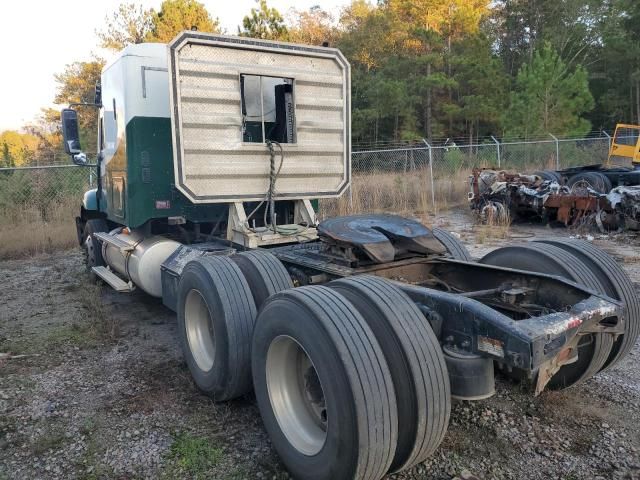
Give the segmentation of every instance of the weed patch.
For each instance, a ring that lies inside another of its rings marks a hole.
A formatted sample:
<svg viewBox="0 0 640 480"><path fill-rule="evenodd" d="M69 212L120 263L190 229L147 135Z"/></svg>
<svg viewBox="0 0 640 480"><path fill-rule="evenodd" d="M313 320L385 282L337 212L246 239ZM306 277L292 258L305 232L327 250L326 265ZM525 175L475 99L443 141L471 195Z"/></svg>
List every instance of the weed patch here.
<svg viewBox="0 0 640 480"><path fill-rule="evenodd" d="M0 224L4 226L0 231L0 259L19 258L70 248L78 244L73 216L78 208L78 197L74 197L62 198L41 206L24 204L20 205L0 205Z"/></svg>
<svg viewBox="0 0 640 480"><path fill-rule="evenodd" d="M34 440L31 445L31 450L34 455L38 456L43 454L50 450L56 449L62 446L67 440L61 428L50 426L43 434L36 438Z"/></svg>
<svg viewBox="0 0 640 480"><path fill-rule="evenodd" d="M14 340L6 340L0 343L0 351L14 354L35 355L41 355L63 350L69 347L76 347L79 349L85 349L94 348L100 345L104 344L105 340L99 329L89 324L72 323L68 325L62 325L51 329L42 335L34 334L29 336L25 336Z"/></svg>
<svg viewBox="0 0 640 480"><path fill-rule="evenodd" d="M181 433L175 437L174 442L171 447L170 454L180 468L196 478L204 478L209 470L219 464L224 459L224 453L222 448L212 443L209 439L202 437L196 437L185 433Z"/></svg>
<svg viewBox="0 0 640 480"><path fill-rule="evenodd" d="M82 305L88 313L89 326L93 331L94 336L105 341L116 341L120 336L120 322L118 318L109 314L106 310L102 297L102 285L87 283L84 288L84 290L80 296L80 300Z"/></svg>
<svg viewBox="0 0 640 480"><path fill-rule="evenodd" d="M477 224L474 226L475 240L477 244L484 244L487 240L505 239L509 238L510 231L512 220L508 210L504 209L500 210L487 209L486 213L483 218L480 219L482 223Z"/></svg>

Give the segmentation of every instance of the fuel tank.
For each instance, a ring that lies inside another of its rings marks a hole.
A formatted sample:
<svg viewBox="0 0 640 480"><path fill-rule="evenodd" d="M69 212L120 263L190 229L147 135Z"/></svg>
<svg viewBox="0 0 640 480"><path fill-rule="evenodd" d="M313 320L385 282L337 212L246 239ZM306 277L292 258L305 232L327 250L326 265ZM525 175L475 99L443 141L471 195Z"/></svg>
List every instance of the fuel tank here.
<svg viewBox="0 0 640 480"><path fill-rule="evenodd" d="M132 250L127 250L110 243L103 242L102 252L104 260L110 267L147 293L155 297L162 297L161 270L161 264L180 246L178 242L159 236L146 237L135 231L124 233L118 233L113 235L118 240L130 246Z"/></svg>

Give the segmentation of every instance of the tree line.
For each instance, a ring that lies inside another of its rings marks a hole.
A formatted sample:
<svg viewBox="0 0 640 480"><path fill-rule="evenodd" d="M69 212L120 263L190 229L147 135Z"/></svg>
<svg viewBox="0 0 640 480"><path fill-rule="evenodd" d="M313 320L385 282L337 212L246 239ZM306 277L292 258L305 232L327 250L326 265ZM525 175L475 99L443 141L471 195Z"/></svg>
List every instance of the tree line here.
<svg viewBox="0 0 640 480"><path fill-rule="evenodd" d="M551 133L557 136L582 136L592 130L611 129L618 123L640 123L640 1L628 0L379 0L376 4L355 0L338 12L329 12L318 6L303 11L294 9L283 13L258 0L234 32L223 32L217 17L196 0L164 0L158 11L127 2L106 18L97 32L98 46L115 52L133 43L170 41L178 32L187 29L317 45L327 44L340 48L352 65L352 136L355 143L368 143L425 139L436 144L446 138L479 143L491 135L500 138L516 137L528 139ZM39 118L20 132L0 133L0 162L2 166L26 164L33 158L50 158L60 154L59 112L45 108ZM55 76L58 85L55 104L90 101L104 63L102 58L71 63ZM80 115L81 131L87 151L95 151L95 113L84 111Z"/></svg>

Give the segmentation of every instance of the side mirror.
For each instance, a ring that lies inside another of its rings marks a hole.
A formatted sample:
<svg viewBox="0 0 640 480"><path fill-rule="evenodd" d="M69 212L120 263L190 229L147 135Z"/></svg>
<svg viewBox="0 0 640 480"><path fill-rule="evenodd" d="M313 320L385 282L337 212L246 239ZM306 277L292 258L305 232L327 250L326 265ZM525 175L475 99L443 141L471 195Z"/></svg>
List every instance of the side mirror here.
<svg viewBox="0 0 640 480"><path fill-rule="evenodd" d="M101 84L96 82L95 89L94 104L98 107L102 107L102 93Z"/></svg>
<svg viewBox="0 0 640 480"><path fill-rule="evenodd" d="M73 155L81 153L81 148L79 134L78 120L76 111L72 109L63 109L61 113L62 132L65 152L70 155Z"/></svg>
<svg viewBox="0 0 640 480"><path fill-rule="evenodd" d="M87 164L88 163L88 159L85 153L81 152L76 154L72 155L72 159L74 164L81 166L83 166Z"/></svg>

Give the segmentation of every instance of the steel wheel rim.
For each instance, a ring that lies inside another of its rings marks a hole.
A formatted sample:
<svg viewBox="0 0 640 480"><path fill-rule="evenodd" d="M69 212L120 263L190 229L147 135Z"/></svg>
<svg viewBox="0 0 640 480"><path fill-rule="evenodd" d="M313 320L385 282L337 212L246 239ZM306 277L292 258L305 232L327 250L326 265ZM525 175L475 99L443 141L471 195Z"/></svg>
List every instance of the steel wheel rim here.
<svg viewBox="0 0 640 480"><path fill-rule="evenodd" d="M281 430L291 445L302 454L312 456L321 451L326 441L328 423L324 392L312 360L302 346L290 336L282 335L273 339L268 349L266 363L266 383L271 406Z"/></svg>
<svg viewBox="0 0 640 480"><path fill-rule="evenodd" d="M571 193L576 194L588 194L589 189L597 191L597 188L593 185L587 180L580 180L573 184L571 188Z"/></svg>
<svg viewBox="0 0 640 480"><path fill-rule="evenodd" d="M85 240L84 245L86 250L87 258L87 262L90 266L94 266L95 264L95 254L93 241L91 235L88 235Z"/></svg>
<svg viewBox="0 0 640 480"><path fill-rule="evenodd" d="M203 371L209 371L213 367L215 356L215 338L212 326L212 321L209 309L203 296L198 290L192 288L187 295L185 302L185 308L184 313L186 334L190 351L199 369Z"/></svg>

